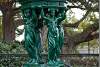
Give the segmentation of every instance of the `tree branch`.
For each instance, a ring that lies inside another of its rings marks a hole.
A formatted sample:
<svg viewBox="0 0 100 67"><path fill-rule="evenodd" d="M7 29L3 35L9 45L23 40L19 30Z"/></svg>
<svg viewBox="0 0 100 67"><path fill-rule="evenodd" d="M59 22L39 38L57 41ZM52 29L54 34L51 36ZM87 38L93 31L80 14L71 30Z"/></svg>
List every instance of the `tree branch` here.
<svg viewBox="0 0 100 67"><path fill-rule="evenodd" d="M89 41L95 39L99 37L99 34L97 33L96 32L99 27L99 21L97 20L95 20L95 23L91 25L87 28L81 33L78 34L73 37L74 40L77 40L75 41L76 45L80 43Z"/></svg>
<svg viewBox="0 0 100 67"><path fill-rule="evenodd" d="M96 33L92 35L92 33L89 35L82 41L82 40L78 42L78 44L83 42L87 42L93 40L93 39L97 39L99 37L99 33L93 32L94 33Z"/></svg>
<svg viewBox="0 0 100 67"><path fill-rule="evenodd" d="M78 8L84 10L86 10L86 8L83 8L79 6L68 6L70 5L66 6L70 9L73 8Z"/></svg>
<svg viewBox="0 0 100 67"><path fill-rule="evenodd" d="M90 11L87 11L85 15L78 21L73 24L69 23L70 24L63 24L64 27L72 27L77 28L82 21L87 17Z"/></svg>

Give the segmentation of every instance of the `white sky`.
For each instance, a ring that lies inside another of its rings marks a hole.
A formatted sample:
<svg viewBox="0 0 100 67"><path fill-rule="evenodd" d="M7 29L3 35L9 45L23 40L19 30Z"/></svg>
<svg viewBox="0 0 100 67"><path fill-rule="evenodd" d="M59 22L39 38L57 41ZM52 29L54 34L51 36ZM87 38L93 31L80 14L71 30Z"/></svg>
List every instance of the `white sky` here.
<svg viewBox="0 0 100 67"><path fill-rule="evenodd" d="M80 9L75 8L71 9L72 11L73 13L74 11L75 17L76 19L80 20L83 16L85 12L86 11L84 11Z"/></svg>
<svg viewBox="0 0 100 67"><path fill-rule="evenodd" d="M0 16L2 16L2 12L0 10Z"/></svg>

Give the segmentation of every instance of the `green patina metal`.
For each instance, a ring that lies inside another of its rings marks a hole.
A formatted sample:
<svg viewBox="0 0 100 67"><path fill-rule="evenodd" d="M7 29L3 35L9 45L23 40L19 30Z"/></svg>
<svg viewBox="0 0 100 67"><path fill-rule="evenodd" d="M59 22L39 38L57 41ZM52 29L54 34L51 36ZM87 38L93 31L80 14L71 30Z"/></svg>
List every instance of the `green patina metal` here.
<svg viewBox="0 0 100 67"><path fill-rule="evenodd" d="M65 12L64 11L66 10L62 9L62 10L58 8L54 9L56 8L49 8L50 13L46 16L45 14L44 16L44 11L42 10L41 14L43 19L45 20L45 24L46 24L48 28L48 32L47 36L48 40L48 64L51 65L58 65L63 63L61 61L60 58L61 49L63 44L64 38L64 32L62 26L60 25L61 21L65 19L66 15L65 17ZM58 12L57 16L56 13L56 12Z"/></svg>
<svg viewBox="0 0 100 67"><path fill-rule="evenodd" d="M48 62L46 67L58 67L62 66L63 67L64 63L60 60L61 49L63 45L64 41L64 31L62 25L61 26L61 21L63 21L66 17L66 8L64 6L64 2L66 1L54 0L18 0L19 3L21 3L21 8L23 15L23 19L25 27L25 47L28 52L31 59L23 66L26 67L44 67L40 65L41 55L41 43L39 28L42 26L39 26L39 23L45 23L43 24L47 25L48 29L47 37L48 41ZM42 19L42 22L39 21ZM31 65L33 66L28 66Z"/></svg>
<svg viewBox="0 0 100 67"><path fill-rule="evenodd" d="M26 9L22 10L23 14L23 18L25 27L24 26L25 30L25 47L28 52L31 59L31 60L28 61L28 63L33 63L31 64L35 63L33 64L38 64L40 60L41 44L40 38L40 34L38 24L38 18L36 12L35 14L35 10L33 7L32 9L30 8L28 9Z"/></svg>

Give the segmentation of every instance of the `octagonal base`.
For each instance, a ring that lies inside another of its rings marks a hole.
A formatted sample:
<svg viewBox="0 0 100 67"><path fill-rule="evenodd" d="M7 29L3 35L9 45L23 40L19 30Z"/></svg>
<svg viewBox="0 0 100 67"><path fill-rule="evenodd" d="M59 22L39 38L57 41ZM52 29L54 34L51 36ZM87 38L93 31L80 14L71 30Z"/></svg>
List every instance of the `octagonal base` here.
<svg viewBox="0 0 100 67"><path fill-rule="evenodd" d="M64 67L64 65L58 64L60 65L52 64L54 65L44 64L24 64L23 67Z"/></svg>
<svg viewBox="0 0 100 67"><path fill-rule="evenodd" d="M39 64L24 64L23 67L41 67L41 65Z"/></svg>

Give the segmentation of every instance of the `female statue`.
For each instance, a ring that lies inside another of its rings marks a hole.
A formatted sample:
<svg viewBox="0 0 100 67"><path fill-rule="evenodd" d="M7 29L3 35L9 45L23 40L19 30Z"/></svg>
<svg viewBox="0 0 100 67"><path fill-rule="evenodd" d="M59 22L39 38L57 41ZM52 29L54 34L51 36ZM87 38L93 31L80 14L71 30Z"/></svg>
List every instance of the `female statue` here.
<svg viewBox="0 0 100 67"><path fill-rule="evenodd" d="M38 64L40 59L40 49L41 45L40 36L39 30L37 26L38 26L38 20L37 15L35 11L35 8L27 8L29 9L25 9L21 12L23 12L23 17L25 28L24 27L25 31L25 47L28 52L30 58L31 58L28 63L34 64Z"/></svg>
<svg viewBox="0 0 100 67"><path fill-rule="evenodd" d="M58 9L51 8L47 9L50 11L47 16L45 16L43 11L42 9L41 15L43 19L44 19L46 24L48 28L48 32L47 36L48 40L48 64L53 65L57 65L62 62L61 61L60 59L59 61L60 52L61 54L61 49L63 42L64 33L62 27L61 28L60 24L63 19L65 19L65 15L62 14L64 13L59 13L57 17L55 14L57 14L54 12Z"/></svg>

